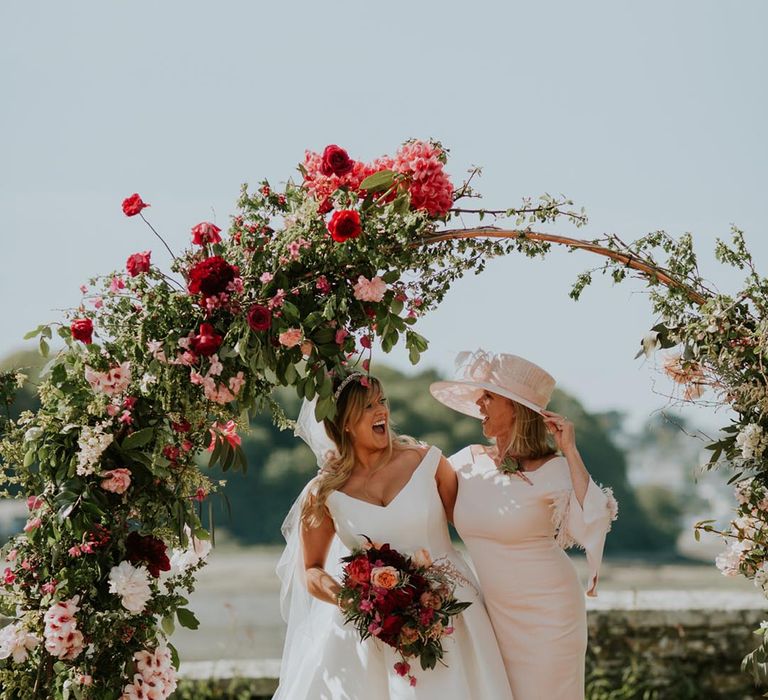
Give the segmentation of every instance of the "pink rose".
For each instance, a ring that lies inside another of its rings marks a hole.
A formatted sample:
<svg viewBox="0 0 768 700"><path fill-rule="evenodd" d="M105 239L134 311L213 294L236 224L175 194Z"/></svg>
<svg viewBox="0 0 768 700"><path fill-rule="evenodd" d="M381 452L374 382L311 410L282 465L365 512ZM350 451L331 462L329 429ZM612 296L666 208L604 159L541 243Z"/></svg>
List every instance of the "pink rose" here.
<svg viewBox="0 0 768 700"><path fill-rule="evenodd" d="M126 492L130 485L131 481L131 473L129 469L125 468L119 468L103 472L102 477L101 488L106 491L118 494L122 494Z"/></svg>
<svg viewBox="0 0 768 700"><path fill-rule="evenodd" d="M214 224L209 222L203 222L198 224L191 229L193 243L197 245L213 244L221 242L220 232L222 230Z"/></svg>
<svg viewBox="0 0 768 700"><path fill-rule="evenodd" d="M361 275L358 279L357 283L354 287L354 295L356 299L368 302L381 302L387 290L387 284L378 276L374 277L370 280Z"/></svg>
<svg viewBox="0 0 768 700"><path fill-rule="evenodd" d="M294 347L301 342L303 335L301 329L295 328L290 328L279 335L278 338L279 342L284 346L288 348Z"/></svg>

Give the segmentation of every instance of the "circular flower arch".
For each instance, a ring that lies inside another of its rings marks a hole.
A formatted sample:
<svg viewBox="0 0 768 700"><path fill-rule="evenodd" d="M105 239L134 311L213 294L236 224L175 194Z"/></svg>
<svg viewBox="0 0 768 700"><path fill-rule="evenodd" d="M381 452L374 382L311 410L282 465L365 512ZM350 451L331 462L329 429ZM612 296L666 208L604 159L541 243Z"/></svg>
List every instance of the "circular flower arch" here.
<svg viewBox="0 0 768 700"><path fill-rule="evenodd" d="M191 247L176 257L143 214L148 205L137 193L123 201L123 214L142 219L174 257L168 273L153 265L149 249L129 256L124 270L89 281L80 304L63 324L42 325L30 333L46 356L54 333L66 344L47 364L39 388L40 410L3 420L0 453L6 493L25 494L30 514L23 532L4 546L3 608L14 620L0 631L0 687L7 698L134 698L152 689L155 698L167 697L175 690L178 656L169 640L175 626L198 627L186 598L212 544L201 510L216 487L197 466L202 456L225 471L247 469L239 435L253 412L269 408L280 427L291 424L270 395L276 386L293 386L300 398L317 399L317 418L334 414L332 379L356 366L367 370L374 338L386 352L403 343L415 365L428 343L413 327L418 318L438 305L456 278L482 270L490 257L511 253L540 258L555 244L602 255L603 265L578 277L570 295L576 299L598 270L618 281L637 274L647 281L656 324L641 344L641 353L676 347L665 363L668 373L683 389L682 399L731 405L734 417L712 449L711 467L724 463L735 467L739 512L726 536L731 543L717 563L725 573L745 575L768 589L768 498L763 457L768 444L768 384L763 364L768 354L768 282L757 274L740 230L715 248L719 261L746 271L744 288L734 296L717 293L699 275L690 235L677 239L658 231L627 245L615 236L589 241L540 232L534 228L561 220L582 227L588 219L566 199L544 196L501 211L462 206L477 195L472 186L476 170L457 188L446 173L447 151L437 142L409 141L392 156L363 163L335 144L304 156L298 181L277 190L264 180L254 190L244 186L227 236L214 223L202 222L191 228ZM511 221L514 227L449 228L463 214ZM10 371L0 376L0 396L7 407L24 376ZM761 681L766 651L762 645L746 662Z"/></svg>

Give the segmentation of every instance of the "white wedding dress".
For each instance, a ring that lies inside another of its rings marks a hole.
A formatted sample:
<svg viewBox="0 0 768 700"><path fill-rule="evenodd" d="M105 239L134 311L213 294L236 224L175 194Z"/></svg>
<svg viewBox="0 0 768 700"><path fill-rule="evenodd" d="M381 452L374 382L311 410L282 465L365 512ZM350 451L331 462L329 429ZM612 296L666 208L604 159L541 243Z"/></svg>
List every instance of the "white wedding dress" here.
<svg viewBox="0 0 768 700"><path fill-rule="evenodd" d="M378 506L335 491L328 497L327 505L334 521L338 537L325 568L338 578L338 558L363 543L363 534L380 544L388 543L395 549L407 554L426 547L434 559L446 557L472 584L457 587L456 598L473 603L452 621L456 631L443 641L446 667L439 663L434 670L422 670L417 659L408 660L418 683L411 688L407 677L399 677L392 668L399 658L391 647L373 638L361 642L355 628L343 624L343 616L337 607L308 597L302 579L301 557L297 549L297 525L293 517L293 530L287 533L288 546L278 571L283 581L283 611L289 626L282 662L280 684L273 700L513 700L505 669L488 616L476 588L476 580L464 560L451 543L444 510L435 479L441 451L431 447L407 484L387 506Z"/></svg>

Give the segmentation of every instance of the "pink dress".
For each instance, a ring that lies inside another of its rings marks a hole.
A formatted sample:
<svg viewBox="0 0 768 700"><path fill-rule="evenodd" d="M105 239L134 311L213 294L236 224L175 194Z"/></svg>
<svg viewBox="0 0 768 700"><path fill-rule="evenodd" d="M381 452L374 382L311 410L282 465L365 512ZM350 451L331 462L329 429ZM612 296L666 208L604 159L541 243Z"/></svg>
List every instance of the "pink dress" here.
<svg viewBox="0 0 768 700"><path fill-rule="evenodd" d="M460 451L450 460L459 477L459 486L453 521L474 563L486 605L499 645L515 700L582 700L584 696L584 678L587 629L584 594L574 566L563 549L577 542L585 549L589 567L588 591L596 584L606 534L616 514L616 502L608 489L602 490L590 480L582 508L574 494L567 462L563 457L555 457L528 475L531 485L519 476L501 474L483 447L473 446Z"/></svg>

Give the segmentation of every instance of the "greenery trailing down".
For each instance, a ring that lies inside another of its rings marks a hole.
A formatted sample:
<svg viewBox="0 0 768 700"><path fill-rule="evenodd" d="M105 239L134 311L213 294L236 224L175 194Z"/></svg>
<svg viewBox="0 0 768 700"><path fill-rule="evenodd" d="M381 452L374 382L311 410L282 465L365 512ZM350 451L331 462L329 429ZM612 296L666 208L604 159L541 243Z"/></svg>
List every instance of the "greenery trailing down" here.
<svg viewBox="0 0 768 700"><path fill-rule="evenodd" d="M289 431L281 431L273 425L268 414L262 413L251 419L251 432L243 437L243 448L249 464L248 474L230 476L222 490L231 504L231 519L222 511L217 526L227 530L242 544L266 544L283 542L279 527L290 505L317 468L314 457L307 447ZM553 400L553 409L568 415L575 423L579 447L596 481L612 488L621 506L621 517L614 523L611 535L607 540L607 552L649 552L673 549L675 540L665 531L661 532L639 505L632 489L627 481L625 456L605 430L600 416L589 414L577 400L557 390ZM429 384L442 378L433 369L407 375L388 367L377 365L371 369L383 382L390 405L392 421L398 431L439 447L448 456L469 444L484 442L480 422L451 410L434 400L428 392ZM275 395L288 416L298 415L300 401L293 392L281 388ZM215 480L228 477L217 468L208 474Z"/></svg>

